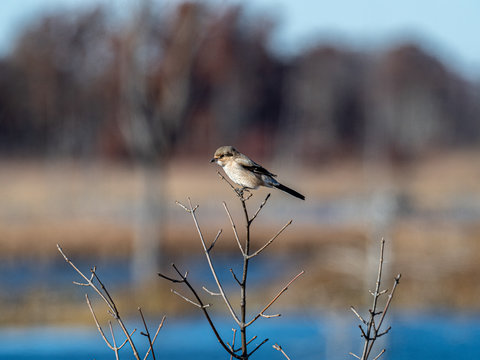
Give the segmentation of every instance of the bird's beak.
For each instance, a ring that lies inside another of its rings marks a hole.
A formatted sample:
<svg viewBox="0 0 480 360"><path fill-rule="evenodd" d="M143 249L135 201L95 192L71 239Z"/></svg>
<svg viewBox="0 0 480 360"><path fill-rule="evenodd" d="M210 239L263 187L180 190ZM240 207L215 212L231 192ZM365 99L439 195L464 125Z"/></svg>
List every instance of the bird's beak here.
<svg viewBox="0 0 480 360"><path fill-rule="evenodd" d="M210 160L210 163L214 163L216 160L217 159L213 158Z"/></svg>

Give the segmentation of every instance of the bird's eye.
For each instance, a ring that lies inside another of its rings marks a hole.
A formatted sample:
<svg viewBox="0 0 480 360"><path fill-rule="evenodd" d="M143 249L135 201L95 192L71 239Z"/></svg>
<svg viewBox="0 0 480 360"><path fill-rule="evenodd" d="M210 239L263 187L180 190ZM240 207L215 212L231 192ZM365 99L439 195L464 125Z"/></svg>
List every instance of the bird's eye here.
<svg viewBox="0 0 480 360"><path fill-rule="evenodd" d="M218 156L220 157L218 158L223 158L225 156L222 154Z"/></svg>

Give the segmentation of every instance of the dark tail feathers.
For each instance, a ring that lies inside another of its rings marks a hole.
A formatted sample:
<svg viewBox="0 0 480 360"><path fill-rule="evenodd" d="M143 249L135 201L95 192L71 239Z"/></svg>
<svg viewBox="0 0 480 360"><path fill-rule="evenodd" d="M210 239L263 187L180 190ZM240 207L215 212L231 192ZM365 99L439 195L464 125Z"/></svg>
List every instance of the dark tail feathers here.
<svg viewBox="0 0 480 360"><path fill-rule="evenodd" d="M279 185L272 185L275 187L285 192L289 193L289 194L298 198L302 200L305 200L305 196L297 192L296 191L281 184L277 184Z"/></svg>

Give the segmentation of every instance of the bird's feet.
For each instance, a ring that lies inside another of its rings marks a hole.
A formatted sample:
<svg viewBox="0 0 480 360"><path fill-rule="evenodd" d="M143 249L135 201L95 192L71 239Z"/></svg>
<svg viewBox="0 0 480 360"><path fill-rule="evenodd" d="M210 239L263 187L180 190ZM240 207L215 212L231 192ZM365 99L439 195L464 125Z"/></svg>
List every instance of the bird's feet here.
<svg viewBox="0 0 480 360"><path fill-rule="evenodd" d="M239 197L243 200L247 200L253 195L249 190L248 188L243 187L241 188L235 188L235 191Z"/></svg>

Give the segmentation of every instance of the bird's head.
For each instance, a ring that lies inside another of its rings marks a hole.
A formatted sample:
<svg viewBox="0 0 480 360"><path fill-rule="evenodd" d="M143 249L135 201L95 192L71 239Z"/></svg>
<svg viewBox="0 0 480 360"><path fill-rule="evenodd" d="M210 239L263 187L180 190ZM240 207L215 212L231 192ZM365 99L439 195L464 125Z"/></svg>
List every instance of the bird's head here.
<svg viewBox="0 0 480 360"><path fill-rule="evenodd" d="M238 154L238 151L232 146L224 146L220 147L215 151L214 156L210 161L210 162L214 162L221 166L224 166L231 158L237 154Z"/></svg>

